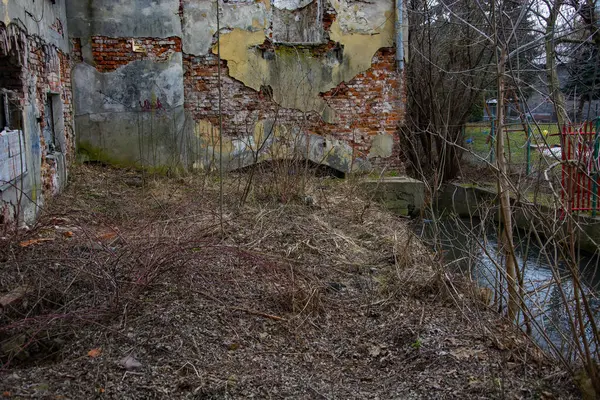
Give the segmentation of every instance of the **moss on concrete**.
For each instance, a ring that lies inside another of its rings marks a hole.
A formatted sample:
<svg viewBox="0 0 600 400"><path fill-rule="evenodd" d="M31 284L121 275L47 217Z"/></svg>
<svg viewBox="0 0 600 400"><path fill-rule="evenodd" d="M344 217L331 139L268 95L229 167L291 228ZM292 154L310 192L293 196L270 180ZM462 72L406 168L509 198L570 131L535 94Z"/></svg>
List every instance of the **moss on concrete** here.
<svg viewBox="0 0 600 400"><path fill-rule="evenodd" d="M181 166L167 166L163 165L155 166L142 165L136 162L130 160L122 159L113 156L103 149L93 145L86 141L80 141L77 145L77 160L79 163L92 162L99 162L119 168L129 168L155 175L162 175L164 176L176 174L184 174L186 170Z"/></svg>

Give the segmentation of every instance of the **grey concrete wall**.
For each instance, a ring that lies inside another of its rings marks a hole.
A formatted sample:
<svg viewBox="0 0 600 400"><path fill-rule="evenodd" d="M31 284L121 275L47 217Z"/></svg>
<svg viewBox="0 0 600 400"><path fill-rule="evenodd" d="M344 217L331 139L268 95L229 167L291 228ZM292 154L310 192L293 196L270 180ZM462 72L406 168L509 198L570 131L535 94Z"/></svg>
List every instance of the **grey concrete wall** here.
<svg viewBox="0 0 600 400"><path fill-rule="evenodd" d="M417 215L422 211L425 204L425 186L423 182L418 180L406 177L384 177L380 179L370 179L360 183L367 196L382 203L390 210L401 215Z"/></svg>
<svg viewBox="0 0 600 400"><path fill-rule="evenodd" d="M154 37L163 38L182 35L181 20L179 14L179 0L72 0L65 0L67 5L69 30L72 37L81 39L83 57L86 62L93 63L90 42L90 37L95 35L111 37Z"/></svg>
<svg viewBox="0 0 600 400"><path fill-rule="evenodd" d="M47 43L53 45L67 53L69 52L69 37L66 5L64 1L58 1L54 4L48 0L40 0L36 1L28 0L4 0L0 2L0 17L6 26L12 22L16 22L25 27L28 33L38 35Z"/></svg>
<svg viewBox="0 0 600 400"><path fill-rule="evenodd" d="M456 184L446 184L435 200L435 207L440 211L450 212L462 218L479 218L484 215L494 218L495 222L499 222L498 195L494 190L479 187L467 186ZM577 245L582 249L591 253L600 253L600 219L582 215L577 215L576 219L580 225L581 231L577 236ZM545 232L546 221L532 219L531 214L524 211L518 202L512 199L513 211L513 221L516 228L526 231L534 229L543 237ZM542 205L535 205L540 213L546 215L549 220L557 219L557 211L550 207ZM564 235L567 231L567 223L560 223L556 225L563 230Z"/></svg>
<svg viewBox="0 0 600 400"><path fill-rule="evenodd" d="M100 35L112 37L158 37L181 36L182 31L179 13L179 0L66 0L68 11L68 22L70 30L72 36L84 38L93 35Z"/></svg>
<svg viewBox="0 0 600 400"><path fill-rule="evenodd" d="M176 167L187 164L184 128L184 116L183 103L184 99L182 57L181 53L175 53L167 63L157 63L149 60L133 62L112 72L100 73L93 67L85 63L78 64L73 71L75 108L76 124L78 128L78 146L81 152L93 158L116 164L127 165L141 165L151 167ZM146 101L153 106L151 110L144 110L143 105Z"/></svg>
<svg viewBox="0 0 600 400"><path fill-rule="evenodd" d="M184 22L183 31L183 52L196 55L205 55L210 51L217 28L216 9L216 2L211 0L185 0L183 3ZM236 3L230 4L226 3L222 3L221 8L221 27L229 29L240 29L251 32L261 31L267 28L269 20L269 13L264 3L260 1L249 3Z"/></svg>

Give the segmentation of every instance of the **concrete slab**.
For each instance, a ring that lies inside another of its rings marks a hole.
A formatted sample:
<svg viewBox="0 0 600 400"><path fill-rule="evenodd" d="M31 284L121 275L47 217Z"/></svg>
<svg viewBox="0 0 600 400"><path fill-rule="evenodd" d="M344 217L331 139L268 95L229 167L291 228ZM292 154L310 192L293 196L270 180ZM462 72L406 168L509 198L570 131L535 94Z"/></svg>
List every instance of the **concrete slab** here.
<svg viewBox="0 0 600 400"><path fill-rule="evenodd" d="M499 221L498 199L497 192L493 189L469 185L451 184L446 184L443 189L435 200L435 206L438 211L450 212L460 217L467 218L473 217L480 218L482 211L485 215L493 217L495 221ZM592 217L588 215L580 214L575 216L581 230L576 239L577 246L583 250L595 254L600 252L600 217ZM537 230L542 237L544 237L546 219L532 219L531 213L525 211L523 205L515 199L510 199L513 206L513 221L516 228L526 231L533 229ZM560 213L553 207L537 204L537 208L540 215L545 215L549 218L559 218ZM565 219L557 221L557 227L566 231L567 225Z"/></svg>
<svg viewBox="0 0 600 400"><path fill-rule="evenodd" d="M401 215L417 215L423 207L425 202L425 186L423 182L409 177L385 177L380 179L369 179L362 182L363 189L375 200L382 202L391 210Z"/></svg>

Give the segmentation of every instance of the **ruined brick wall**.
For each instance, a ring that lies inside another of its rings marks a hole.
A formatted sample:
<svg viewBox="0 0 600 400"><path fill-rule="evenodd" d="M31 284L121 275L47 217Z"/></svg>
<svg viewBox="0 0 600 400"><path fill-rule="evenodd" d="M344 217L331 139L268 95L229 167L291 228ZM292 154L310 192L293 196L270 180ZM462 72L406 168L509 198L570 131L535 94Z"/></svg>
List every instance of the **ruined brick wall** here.
<svg viewBox="0 0 600 400"><path fill-rule="evenodd" d="M386 166L395 169L402 169L402 163L399 156L398 131L399 125L404 118L403 107L404 102L401 78L397 70L394 48L385 48L378 51L373 58L371 68L348 82L344 82L322 96L335 111L340 121L335 124L326 124L320 129L323 133L348 140L356 150L358 156L364 156L369 152L374 135L387 134L393 136L395 143L392 156L385 159L377 157L371 161L378 167Z"/></svg>
<svg viewBox="0 0 600 400"><path fill-rule="evenodd" d="M19 166L9 167L20 172L10 172L2 175L15 177L12 182L0 181L0 226L6 229L14 226L20 218L29 215L27 222L31 222L35 216L38 208L55 194L65 185L68 165L74 159L75 151L74 118L72 99L71 69L72 65L70 55L38 35L32 35L18 27L12 26L10 31L12 35L12 47L6 51L0 51L0 89L9 90L11 94L10 113L12 134L17 130L22 131L22 142L18 145L21 153ZM55 132L55 136L60 136L61 148L58 150L49 148L43 133L46 126L46 105L49 94L59 97L60 101L56 103L60 108L53 120L62 132ZM7 140L3 140L2 147L8 144ZM8 29L1 24L0 29Z"/></svg>
<svg viewBox="0 0 600 400"><path fill-rule="evenodd" d="M28 40L29 56L27 67L24 71L26 85L24 101L34 102L37 113L36 119L39 124L39 131L41 167L42 196L49 198L60 190L59 185L65 182L59 183L57 179L58 169L62 167L54 157L49 157L51 152L42 133L46 125L46 106L48 93L59 94L62 103L64 124L62 131L55 134L64 136L65 149L61 149L68 163L74 161L75 138L74 129L71 79L70 75L72 66L70 56L43 41L39 36L29 36ZM35 81L35 87L31 86Z"/></svg>
<svg viewBox="0 0 600 400"><path fill-rule="evenodd" d="M74 115L73 94L71 74L73 62L70 56L62 51L58 51L60 67L60 92L63 105L63 109L65 128L64 132L66 144L66 150L67 158L70 163L75 161L76 148L75 148L76 138L74 120Z"/></svg>
<svg viewBox="0 0 600 400"><path fill-rule="evenodd" d="M180 53L182 50L181 38L177 37L161 38L113 38L102 36L92 36L91 41L93 60L98 71L103 72L109 72L136 60L151 60L157 62L165 62L175 53Z"/></svg>
<svg viewBox="0 0 600 400"><path fill-rule="evenodd" d="M403 169L398 140L398 128L404 117L403 110L404 99L403 80L397 69L394 42L393 0L382 0L372 4L350 0L312 0L309 7L283 8L272 0L241 0L222 3L222 59L221 64L223 132L226 152L253 139L257 132L277 125L281 130L311 137L311 146L319 146L319 137L338 151L328 161L334 168L347 169L349 159L361 161L360 169L383 168ZM174 137L181 148L201 148L210 152L211 140L207 140L206 131L213 135L218 126L218 60L214 53L216 21L210 2L198 0L166 0L163 8L139 9L139 4L132 3L126 16L114 15L97 26L108 26L91 33L95 15L74 0L70 0L78 33L72 39L72 59L78 63L75 75L101 82L119 82L129 94L120 94L114 86L86 88L86 82L76 82L84 99L78 121L85 125L85 140L106 153L126 142L112 133L114 126L139 135L139 131L127 128L140 112L159 110L154 101L164 103L164 91L139 90L133 76L138 70L151 85L161 84L163 70L157 64L176 71L175 63L181 63L182 75L179 82L169 86L183 92L182 105L186 120L181 124L177 113L180 103L174 102L169 110L173 128L161 135ZM301 106L302 89L287 98L286 83L309 79L315 86L306 92L309 105ZM114 109L119 109L111 128L100 128L89 121L95 112L101 120ZM144 12L153 20L165 20L169 23L153 26L129 18L137 12ZM152 143L152 148L171 151L162 143ZM180 155L187 160L197 155L186 150ZM114 0L101 0L95 7L113 4ZM298 24L286 32L286 22ZM129 159L142 158L143 149ZM148 99L154 99L148 108L143 105ZM279 63L280 54L287 58ZM161 36L148 36L149 31ZM107 135L111 144L105 145Z"/></svg>
<svg viewBox="0 0 600 400"><path fill-rule="evenodd" d="M222 107L224 135L234 137L253 133L253 122L266 118L276 118L281 122L285 121L289 123L300 124L304 116L299 110L281 108L274 102L269 99L268 94L249 88L242 83L230 77L227 62L222 60L221 63ZM184 73L185 107L195 121L207 120L216 125L218 124L218 59L216 55L196 56L185 54L184 59Z"/></svg>
<svg viewBox="0 0 600 400"><path fill-rule="evenodd" d="M396 68L395 51L392 47L381 50L373 58L372 68L348 82L344 82L328 92L322 93L322 97L335 112L338 119L337 123L325 123L317 112L304 113L298 110L280 107L269 98L269 94L262 91L256 91L229 77L227 62L221 61L222 85L222 107L224 135L234 137L253 134L253 121L265 119L277 120L278 124L298 127L307 133L333 137L350 143L354 149L356 157L366 157L371 147L373 137L380 134L388 134L393 136L395 141L394 152L390 158L372 160L377 167L385 166L400 170L404 167L399 156L398 127L403 118L403 105L404 98L400 95L402 83ZM211 54L204 56L184 55L184 71L185 107L196 121L207 120L216 126L218 122L218 60L216 55Z"/></svg>
<svg viewBox="0 0 600 400"><path fill-rule="evenodd" d="M82 63L83 61L82 48L81 38L71 38L70 43L71 48L71 52L70 57L73 64L78 63Z"/></svg>

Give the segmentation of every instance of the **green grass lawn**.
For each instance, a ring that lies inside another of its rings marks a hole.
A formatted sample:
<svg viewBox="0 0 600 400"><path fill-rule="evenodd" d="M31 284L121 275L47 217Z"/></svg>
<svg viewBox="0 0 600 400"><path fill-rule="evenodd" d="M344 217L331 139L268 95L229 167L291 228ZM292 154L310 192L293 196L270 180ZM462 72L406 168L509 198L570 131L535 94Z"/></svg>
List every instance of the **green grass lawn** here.
<svg viewBox="0 0 600 400"><path fill-rule="evenodd" d="M514 167L519 167L524 169L527 161L527 136L521 124L509 124L507 127L507 135L508 139L506 144L509 156L509 164ZM490 123L481 123L477 124L468 124L464 130L465 147L482 158L489 159L491 144L488 140L490 129ZM560 138L557 124L540 124L537 126L531 125L532 132L531 143L539 146L560 144ZM532 171L538 170L546 168L549 164L555 161L549 157L543 157L539 149L531 148L531 163ZM522 194L530 201L534 201L538 204L550 207L554 207L555 205L553 196L548 193L537 193L537 195L530 191L526 191ZM560 168L555 168L552 175L558 179L560 172ZM488 187L495 190L495 186L491 184L479 183L481 187ZM591 211L587 212L578 212L582 215L592 215ZM546 137L541 133L545 130L547 131ZM466 143L470 138L472 143Z"/></svg>
<svg viewBox="0 0 600 400"><path fill-rule="evenodd" d="M465 143L465 147L481 157L487 158L490 155L491 143L488 139L491 128L490 123L466 124L464 135ZM527 134L520 123L512 124L507 124L508 136L508 140L506 141L507 155L511 164L525 164L527 151ZM541 146L547 143L551 146L560 143L560 136L558 136L558 128L557 124L539 124L537 125L531 125L532 135L532 139L531 143ZM531 151L531 156L532 163L538 161L541 156L540 152L532 148ZM544 137L542 133L545 129L548 133L544 141ZM470 139L472 143L466 143Z"/></svg>

